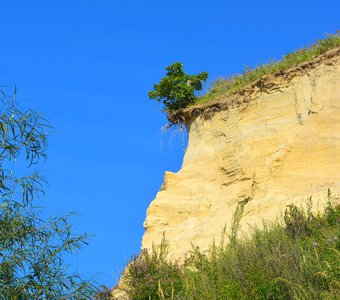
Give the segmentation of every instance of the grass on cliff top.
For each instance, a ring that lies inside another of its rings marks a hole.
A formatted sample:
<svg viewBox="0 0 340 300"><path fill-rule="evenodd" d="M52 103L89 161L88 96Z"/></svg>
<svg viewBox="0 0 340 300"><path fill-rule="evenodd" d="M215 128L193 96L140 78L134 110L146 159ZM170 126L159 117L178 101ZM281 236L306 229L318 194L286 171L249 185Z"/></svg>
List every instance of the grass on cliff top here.
<svg viewBox="0 0 340 300"><path fill-rule="evenodd" d="M287 207L284 217L284 227L277 224L268 225L261 229L255 229L251 237L240 239L231 234L228 243L223 242L219 245L212 244L208 251L204 252L195 247L183 265L167 260L167 244L164 240L159 249L150 252L144 251L130 263L127 274L124 278L127 293L131 299L138 300L161 299L211 300L226 299L250 300L259 299L280 299L284 300L297 299L313 300L328 299L340 299L340 206L334 205L332 196L329 191L328 198L328 204L323 214L312 213L310 203L305 211L293 205ZM236 233L243 210L237 210L232 228Z"/></svg>
<svg viewBox="0 0 340 300"><path fill-rule="evenodd" d="M206 103L232 94L236 92L266 75L273 74L284 71L301 63L311 60L317 56L326 52L329 50L340 46L340 32L335 33L337 34L327 36L325 39L319 40L314 44L308 47L296 51L286 55L279 61L270 61L269 63L261 65L253 69L246 69L243 74L235 75L225 78L220 78L214 81L211 87L206 94L196 99L195 104Z"/></svg>

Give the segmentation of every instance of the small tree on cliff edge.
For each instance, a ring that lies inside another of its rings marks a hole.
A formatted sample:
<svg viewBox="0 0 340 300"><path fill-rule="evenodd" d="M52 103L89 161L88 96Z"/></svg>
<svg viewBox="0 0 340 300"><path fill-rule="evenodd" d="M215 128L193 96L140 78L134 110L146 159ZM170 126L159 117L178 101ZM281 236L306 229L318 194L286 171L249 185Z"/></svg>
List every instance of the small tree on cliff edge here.
<svg viewBox="0 0 340 300"><path fill-rule="evenodd" d="M196 97L194 92L202 90L202 84L207 80L208 76L208 72L203 72L196 75L190 75L186 74L183 70L183 63L177 62L165 68L167 72L166 76L162 78L159 84L154 84L154 91L149 91L148 95L150 99L156 100L156 101L164 104L164 111L170 113L178 109L184 108L189 105L194 103Z"/></svg>

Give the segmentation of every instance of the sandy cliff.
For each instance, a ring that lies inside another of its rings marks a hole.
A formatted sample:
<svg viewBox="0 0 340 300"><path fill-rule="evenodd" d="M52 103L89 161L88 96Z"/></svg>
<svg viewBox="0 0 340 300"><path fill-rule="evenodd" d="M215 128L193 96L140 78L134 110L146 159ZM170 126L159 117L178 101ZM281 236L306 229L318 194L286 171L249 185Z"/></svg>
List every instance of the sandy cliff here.
<svg viewBox="0 0 340 300"><path fill-rule="evenodd" d="M328 187L337 194L340 190L340 50L337 48L309 62L282 73L263 78L237 94L207 105L180 111L171 118L184 120L189 134L189 140L182 167L178 173L166 172L163 185L147 211L142 247L151 249L152 243L158 244L161 240L164 232L169 241L174 257L180 257L191 248L191 242L203 249L211 242L213 237L218 239L224 226L230 226L233 213L238 203L244 203L244 216L241 222L243 232L249 230L249 225L261 224L263 220L276 220L289 203L299 203L313 194L314 204L322 207Z"/></svg>

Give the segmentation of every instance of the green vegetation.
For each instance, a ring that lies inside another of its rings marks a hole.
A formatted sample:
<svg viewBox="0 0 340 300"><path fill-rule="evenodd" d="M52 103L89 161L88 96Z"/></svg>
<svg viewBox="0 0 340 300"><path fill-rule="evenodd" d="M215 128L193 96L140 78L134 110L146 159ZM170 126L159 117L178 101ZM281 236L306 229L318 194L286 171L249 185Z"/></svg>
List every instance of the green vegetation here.
<svg viewBox="0 0 340 300"><path fill-rule="evenodd" d="M232 94L236 92L259 79L263 76L270 74L279 73L297 65L303 62L309 61L319 55L324 53L333 48L340 46L340 33L335 33L337 34L327 36L326 38L318 41L314 44L310 46L286 55L279 62L271 61L270 63L261 65L254 69L246 69L243 74L229 77L230 78L221 78L215 81L209 91L204 95L196 99L195 103L206 103Z"/></svg>
<svg viewBox="0 0 340 300"><path fill-rule="evenodd" d="M329 35L324 39L319 40L314 44L310 46L285 55L280 61L270 61L269 63L261 65L253 69L248 68L241 74L215 80L206 94L199 97L195 96L195 92L202 90L202 84L208 79L208 72L203 72L196 75L187 75L183 70L183 63L177 62L170 66L166 67L167 72L165 77L162 78L159 84L154 84L154 91L148 91L149 98L161 103L164 105L164 111L168 114L172 114L177 110L182 109L195 104L207 103L233 94L258 80L265 75L280 73L301 63L309 61L317 56L326 52L329 50L340 46L340 32L333 35Z"/></svg>
<svg viewBox="0 0 340 300"><path fill-rule="evenodd" d="M202 88L202 82L206 81L208 77L208 72L203 72L196 75L187 75L183 70L183 63L177 62L170 66L166 67L167 72L165 78L164 76L158 84L154 84L154 91L148 91L149 98L161 103L164 105L164 112L170 113L175 110L186 107L191 104L193 104L196 98L195 91L200 91Z"/></svg>
<svg viewBox="0 0 340 300"><path fill-rule="evenodd" d="M7 97L3 90L0 90L0 101L1 105L0 116L0 214L0 291L1 299L15 300L48 299L103 299L103 290L97 294L98 289L92 280L85 280L78 273L69 272L64 261L65 256L77 251L87 244L87 234L77 235L71 232L70 215L46 219L42 217L42 209L35 206L36 198L43 196L45 180L33 167L37 168L41 162L46 159L47 141L47 131L50 127L49 123L35 111L19 109L15 102L15 92L13 97Z"/></svg>
<svg viewBox="0 0 340 300"><path fill-rule="evenodd" d="M134 300L151 299L212 299L280 299L284 300L295 299L315 300L324 299L340 299L340 206L333 204L333 197L329 191L328 198L328 205L323 213L313 213L311 209L311 199L309 199L307 209L303 210L293 205L287 207L284 217L284 227L277 224L266 225L263 229L254 229L253 234L248 238L235 238L235 232L231 234L232 240L226 244L226 234L222 235L223 239L219 246L213 243L208 251L202 252L197 248L193 248L190 255L182 265L167 260L167 244L164 239L159 249L153 249L152 253L144 251L132 260L128 268L128 273L125 277L128 295ZM238 209L234 219L233 230L237 230L242 209Z"/></svg>

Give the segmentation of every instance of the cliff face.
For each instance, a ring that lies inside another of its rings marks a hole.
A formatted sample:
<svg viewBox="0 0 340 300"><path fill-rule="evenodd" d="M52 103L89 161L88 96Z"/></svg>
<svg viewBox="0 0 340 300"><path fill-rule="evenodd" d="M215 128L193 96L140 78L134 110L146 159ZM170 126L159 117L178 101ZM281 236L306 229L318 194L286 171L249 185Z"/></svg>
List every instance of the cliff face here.
<svg viewBox="0 0 340 300"><path fill-rule="evenodd" d="M171 246L174 257L180 257L191 248L191 242L203 249L209 245L213 238L218 239L224 226L228 229L238 202L245 204L241 227L245 233L249 229L249 225L261 225L263 220L277 220L289 203L300 204L312 194L314 205L320 207L324 205L328 187L336 194L340 191L340 49L337 48L309 62L281 74L265 77L237 94L209 105L188 109L180 113L179 117L186 122L189 135L189 141L181 170L177 173L166 172L163 184L155 199L150 203L144 225L146 230L142 242L142 248L152 248L152 243L159 244L164 233Z"/></svg>

